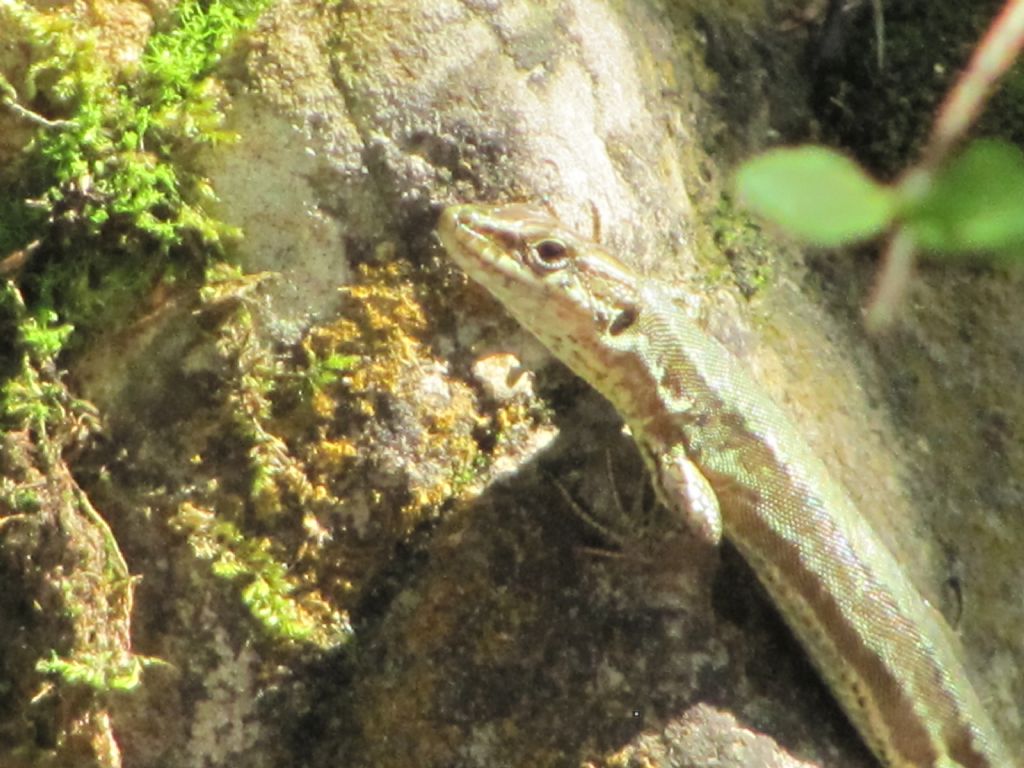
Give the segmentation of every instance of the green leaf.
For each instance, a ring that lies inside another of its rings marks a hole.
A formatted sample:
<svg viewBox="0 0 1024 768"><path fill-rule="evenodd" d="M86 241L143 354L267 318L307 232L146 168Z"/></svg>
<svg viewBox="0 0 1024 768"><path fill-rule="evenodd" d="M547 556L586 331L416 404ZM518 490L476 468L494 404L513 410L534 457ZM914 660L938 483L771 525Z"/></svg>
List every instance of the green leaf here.
<svg viewBox="0 0 1024 768"><path fill-rule="evenodd" d="M737 172L736 185L740 199L757 214L771 221L789 233L815 245L830 247L870 238L888 227L896 211L896 197L891 189L873 180L853 161L827 148L808 146L772 150L746 162Z"/></svg>
<svg viewBox="0 0 1024 768"><path fill-rule="evenodd" d="M909 191L911 184L904 185L906 223L917 243L927 250L949 254L960 254L984 251L1019 252L1024 248L1024 153L1013 144L992 140L981 140L972 144L937 173L930 186L915 195Z"/></svg>

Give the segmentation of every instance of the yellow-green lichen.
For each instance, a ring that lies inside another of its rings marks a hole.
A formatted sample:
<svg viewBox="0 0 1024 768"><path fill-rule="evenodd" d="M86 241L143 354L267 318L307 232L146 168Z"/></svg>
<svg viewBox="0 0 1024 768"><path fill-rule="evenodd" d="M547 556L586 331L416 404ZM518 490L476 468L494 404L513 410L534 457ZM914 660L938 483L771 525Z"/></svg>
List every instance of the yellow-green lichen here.
<svg viewBox="0 0 1024 768"><path fill-rule="evenodd" d="M381 265L360 267L357 282L345 288L347 301L341 317L333 323L313 330L305 342L313 360L342 360L345 368L330 387L335 397L335 414L344 423L342 442L346 456L338 456L337 438L324 444L325 450L340 459L352 458L349 469L355 470L362 448L388 453L398 462L397 452L401 449L407 482L398 527L406 530L452 496L478 461L478 447L465 417L474 407L467 389L448 380L444 369L431 362L433 355L424 340L427 334L425 301L408 265L393 259ZM385 424L380 419L380 408L387 407L400 423ZM322 399L318 407L326 412L331 406ZM397 403L401 404L401 414L395 414ZM313 461L324 463L323 456Z"/></svg>
<svg viewBox="0 0 1024 768"><path fill-rule="evenodd" d="M202 436L190 458L196 480L187 501L178 506L172 522L201 561L211 562L210 574L237 585L241 601L272 638L325 645L343 640L348 631L345 605L399 539L449 498L479 460L471 422L464 417L474 402L466 386L447 383L443 363L433 362L426 342L427 314L409 266L395 262L360 269L358 282L344 289L348 300L339 320L312 329L297 347L283 351L262 332L257 286L271 276L246 276L223 266L208 272L198 316L201 326L215 325L213 366L224 380L224 399L215 418L228 428L211 430L207 413L202 435L219 434L216 445L229 447L231 463L241 456L248 463L248 476L240 479ZM345 523L361 519L352 529Z"/></svg>

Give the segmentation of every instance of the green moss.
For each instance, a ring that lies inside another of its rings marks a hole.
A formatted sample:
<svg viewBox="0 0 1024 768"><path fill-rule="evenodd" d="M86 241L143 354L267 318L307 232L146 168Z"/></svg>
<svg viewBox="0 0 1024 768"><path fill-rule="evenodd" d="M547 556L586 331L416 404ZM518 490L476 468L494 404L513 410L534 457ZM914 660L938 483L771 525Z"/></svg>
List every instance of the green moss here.
<svg viewBox="0 0 1024 768"><path fill-rule="evenodd" d="M320 647L334 646L345 640L352 633L346 616L333 609L314 590L306 589L275 553L275 546L268 537L247 537L237 525L208 510L185 502L174 519L175 526L188 535L191 546L198 557L212 561L212 574L240 585L241 600L270 637L280 640L312 643Z"/></svg>
<svg viewBox="0 0 1024 768"><path fill-rule="evenodd" d="M16 514L32 514L39 511L42 506L42 500L39 495L34 489L19 486L14 488L11 495L10 504ZM0 492L0 503L6 501L3 494Z"/></svg>
<svg viewBox="0 0 1024 768"><path fill-rule="evenodd" d="M274 277L273 273L243 274L235 267L220 263L207 270L205 282L200 294L204 315L220 318L217 343L224 360L229 361L233 369L226 410L236 445L245 446L248 455L249 475L248 496L259 519L269 521L279 515L284 506L282 498L290 493L299 500L307 497L309 484L302 467L291 455L288 445L274 431L271 425L274 407L271 397L287 375L283 364L253 329L254 322L248 301L249 293L266 280Z"/></svg>
<svg viewBox="0 0 1024 768"><path fill-rule="evenodd" d="M210 73L239 34L251 26L270 0L183 1L149 40L137 70L129 76L115 71L98 49L97 32L63 12L46 14L16 0L0 7L0 24L30 51L31 62L21 83L0 83L7 102L17 105L17 112L40 125L24 162L0 204L0 240L7 250L38 240L40 244L20 280L29 306L50 308L82 330L102 325L133 307L148 286L183 273L197 274L205 259L222 257L224 240L238 234L207 212L214 193L206 181L188 168L188 159L201 146L229 138L223 131L223 100Z"/></svg>
<svg viewBox="0 0 1024 768"><path fill-rule="evenodd" d="M360 360L359 356L333 353L320 357L311 354L308 363L308 367L304 373L302 390L308 399L323 392L325 388L338 382L342 374L354 370Z"/></svg>
<svg viewBox="0 0 1024 768"><path fill-rule="evenodd" d="M485 453L479 453L469 461L454 466L452 471L451 484L451 496L458 498L466 489L477 485L485 475L491 464L490 458ZM502 440L502 435L498 434L498 440Z"/></svg>
<svg viewBox="0 0 1024 768"><path fill-rule="evenodd" d="M216 348L225 372L224 400L217 418L237 460L243 456L248 470L244 477L223 478L194 490L189 501L181 503L172 523L187 539L198 559L209 562L209 574L231 583L264 636L275 641L330 647L343 643L351 632L345 611L330 603L320 592L321 581L312 552L321 553L321 545L310 539L319 528L315 512L325 506L334 510L342 503L317 481L317 472L287 440L298 432L307 440L309 404L298 394L311 392L305 371L295 371L263 335L253 332L258 319L249 300L250 292L274 274L244 275L229 265L219 264L208 269L200 295L202 320L211 333L216 326ZM346 365L329 357L309 363L322 379ZM193 459L199 473L217 474L216 457L197 453ZM281 390L288 391L281 406Z"/></svg>
<svg viewBox="0 0 1024 768"><path fill-rule="evenodd" d="M76 686L84 686L100 692L115 691L129 691L137 687L141 681L141 670L147 666L166 663L156 658L124 654L109 651L93 653L84 652L71 657L61 657L52 651L50 658L40 660L35 667L40 673L56 675L66 684Z"/></svg>
<svg viewBox="0 0 1024 768"><path fill-rule="evenodd" d="M19 194L14 184L0 176L0 232L0 258L5 258L14 251L29 243L38 232L38 221L41 217L27 205L23 194Z"/></svg>
<svg viewBox="0 0 1024 768"><path fill-rule="evenodd" d="M14 341L6 350L7 373L0 385L0 426L11 429L31 428L38 435L45 435L66 424L68 413L67 405L74 404L63 383L56 377L47 373L72 330L71 326L58 323L56 314L49 310L40 310L34 315L30 314L19 291L8 281L0 285L0 317L4 318L0 326L4 337Z"/></svg>
<svg viewBox="0 0 1024 768"><path fill-rule="evenodd" d="M711 253L724 255L730 266L733 280L745 297L751 297L774 279L774 271L770 248L766 242L761 227L754 222L746 212L737 210L729 197L723 194L710 218L712 227L714 246ZM712 283L718 281L724 277L716 274L709 268L709 278ZM709 264L714 263L712 258L707 260Z"/></svg>

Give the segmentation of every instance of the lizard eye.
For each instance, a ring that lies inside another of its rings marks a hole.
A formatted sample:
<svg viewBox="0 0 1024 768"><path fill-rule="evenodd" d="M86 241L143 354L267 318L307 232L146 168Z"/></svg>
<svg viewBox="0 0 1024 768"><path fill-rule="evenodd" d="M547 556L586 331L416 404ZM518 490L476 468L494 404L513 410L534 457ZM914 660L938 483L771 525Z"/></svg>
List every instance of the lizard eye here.
<svg viewBox="0 0 1024 768"><path fill-rule="evenodd" d="M565 267L568 262L568 248L562 241L554 239L547 239L539 242L531 248L531 265L538 271L552 271Z"/></svg>
<svg viewBox="0 0 1024 768"><path fill-rule="evenodd" d="M633 326L639 318L639 308L634 305L627 305L616 316L609 325L608 332L611 336L617 336L623 333Z"/></svg>

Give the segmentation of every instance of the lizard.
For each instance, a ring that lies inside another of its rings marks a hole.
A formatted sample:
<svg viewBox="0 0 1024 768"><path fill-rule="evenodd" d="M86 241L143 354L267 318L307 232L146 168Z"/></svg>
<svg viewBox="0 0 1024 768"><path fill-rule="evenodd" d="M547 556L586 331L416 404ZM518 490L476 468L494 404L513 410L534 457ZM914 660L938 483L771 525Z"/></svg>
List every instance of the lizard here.
<svg viewBox="0 0 1024 768"><path fill-rule="evenodd" d="M637 273L598 243L573 232L541 208L520 204L461 204L443 209L437 227L438 238L454 262L485 289L556 357L610 401L629 428L651 476L659 501L683 518L694 534L714 546L725 537L748 563L846 715L879 762L887 768L1015 768L958 655L952 629L912 583L897 560L782 411L729 351L692 321L672 285Z"/></svg>

